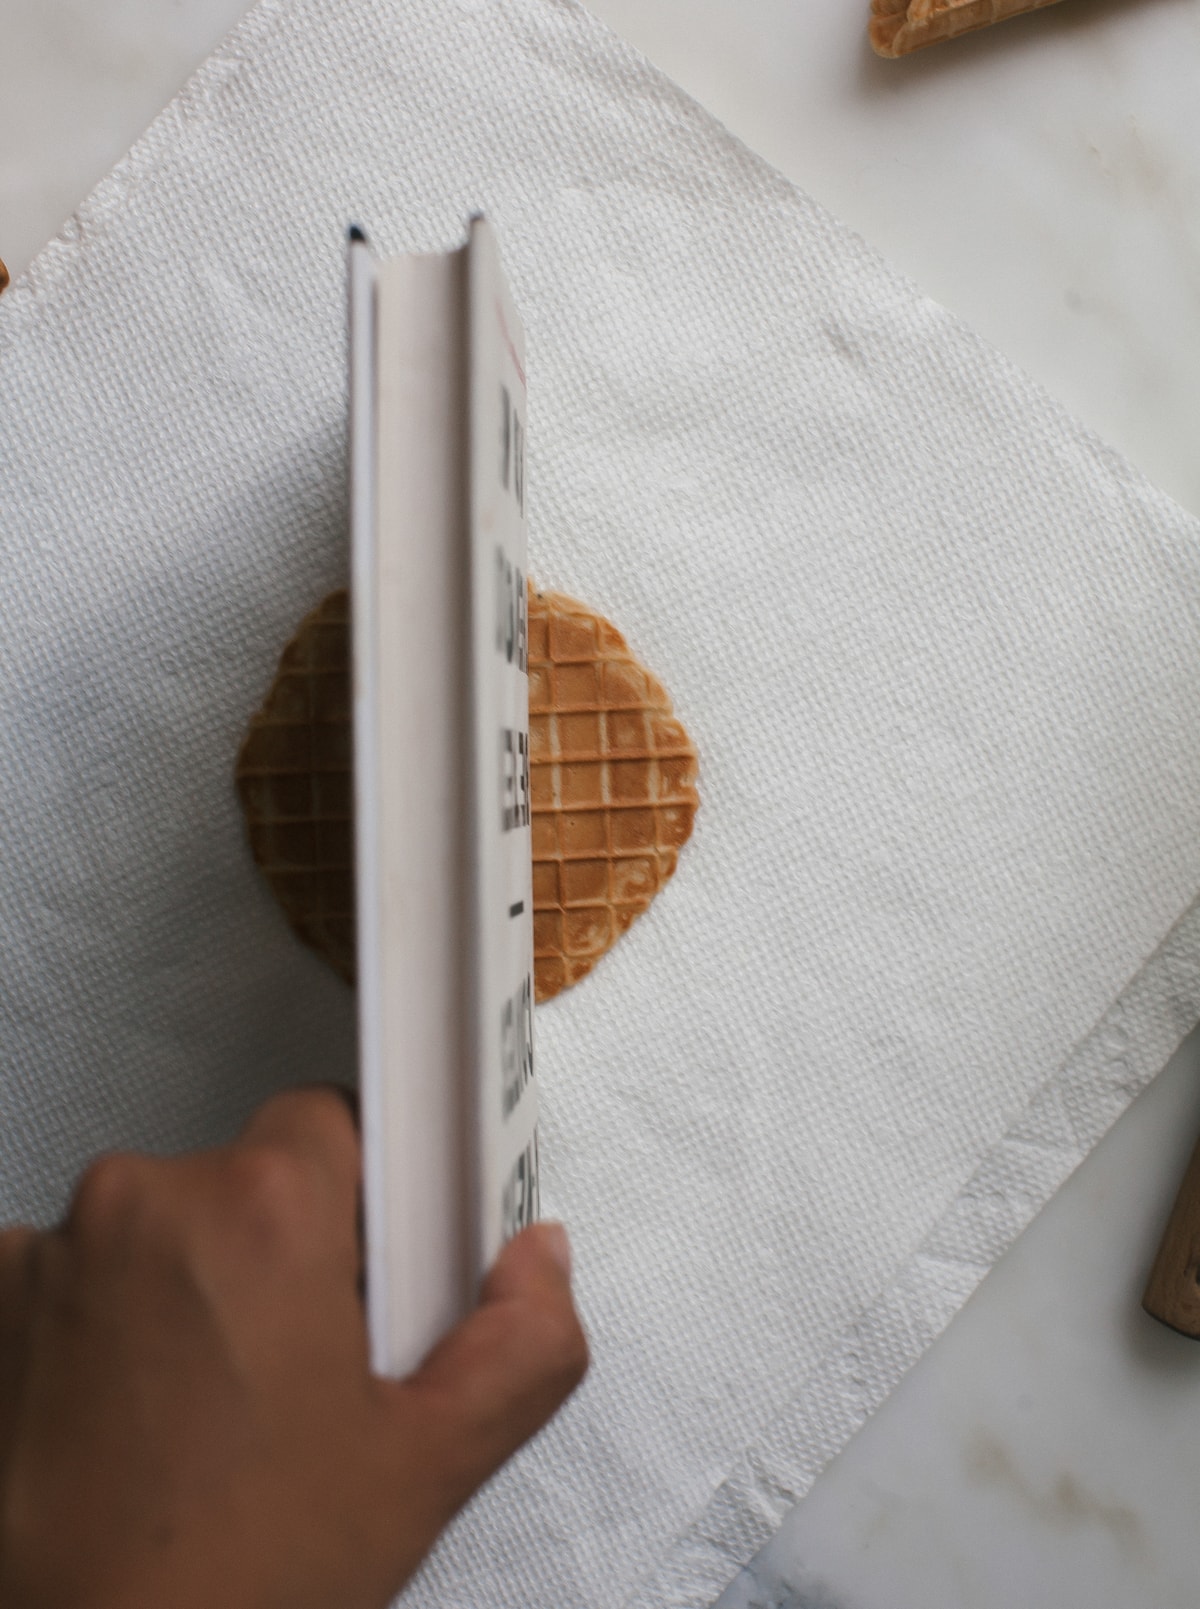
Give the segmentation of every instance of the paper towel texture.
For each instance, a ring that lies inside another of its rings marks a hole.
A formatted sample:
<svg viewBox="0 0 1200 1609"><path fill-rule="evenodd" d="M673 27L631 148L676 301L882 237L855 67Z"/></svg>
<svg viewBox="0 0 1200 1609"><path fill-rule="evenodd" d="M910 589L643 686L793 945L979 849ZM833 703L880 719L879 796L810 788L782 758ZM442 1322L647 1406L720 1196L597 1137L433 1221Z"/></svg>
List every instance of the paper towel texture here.
<svg viewBox="0 0 1200 1609"><path fill-rule="evenodd" d="M353 1065L351 1000L339 981L291 939L243 844L230 777L239 736L296 621L346 573L343 230L357 219L385 251L450 246L476 207L495 222L529 338L531 562L539 582L579 594L610 616L669 687L701 753L702 810L673 886L589 980L538 1013L546 1204L570 1222L596 1363L569 1410L461 1518L410 1593L413 1604L590 1606L701 1601L738 1543L690 1575L689 1543L740 1477L738 1459L813 1381L828 1457L872 1401L824 1364L885 1302L1008 1132L1053 1144L1044 1092L1200 889L1200 547L1198 526L1016 371L743 147L570 0L263 0L0 305L1 820L4 864L0 1209L49 1218L86 1155L115 1143L171 1147L224 1136L252 1104L286 1081L346 1075ZM1108 1118L1120 1103L1086 1081L1074 1098ZM1021 1222L1019 1205L977 1254L984 1264Z"/></svg>
<svg viewBox="0 0 1200 1609"><path fill-rule="evenodd" d="M987 1154L889 1289L850 1326L784 1408L744 1452L705 1509L633 1599L638 1606L708 1606L737 1569L774 1533L786 1513L948 1324L988 1271L1135 1097L1156 1076L1200 1017L1200 902L1195 903L1094 1029L1037 1094L1013 1126ZM736 1609L756 1597L752 1570L744 1572L720 1603Z"/></svg>

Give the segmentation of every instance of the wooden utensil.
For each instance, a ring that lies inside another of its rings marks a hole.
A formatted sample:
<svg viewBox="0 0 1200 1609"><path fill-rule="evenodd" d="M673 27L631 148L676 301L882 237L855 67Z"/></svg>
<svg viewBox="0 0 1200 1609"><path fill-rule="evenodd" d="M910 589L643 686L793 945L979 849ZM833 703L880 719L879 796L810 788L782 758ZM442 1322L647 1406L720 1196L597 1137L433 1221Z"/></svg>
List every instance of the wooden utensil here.
<svg viewBox="0 0 1200 1609"><path fill-rule="evenodd" d="M1200 1340L1200 1147L1199 1143L1193 1154L1171 1214L1145 1289L1142 1304L1147 1313L1184 1335Z"/></svg>

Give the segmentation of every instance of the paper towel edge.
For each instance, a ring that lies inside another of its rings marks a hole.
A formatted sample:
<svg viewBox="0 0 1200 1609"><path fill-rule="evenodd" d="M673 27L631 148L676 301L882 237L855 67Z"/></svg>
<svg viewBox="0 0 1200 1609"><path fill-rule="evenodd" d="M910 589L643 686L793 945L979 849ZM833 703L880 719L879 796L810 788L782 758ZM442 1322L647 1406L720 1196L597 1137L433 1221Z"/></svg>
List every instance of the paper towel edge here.
<svg viewBox="0 0 1200 1609"><path fill-rule="evenodd" d="M106 212L118 209L195 111L205 108L209 93L229 84L231 71L247 65L251 51L290 17L288 0L255 0L132 143L128 151L91 190L49 242L42 247L0 300L0 342L7 326L14 332L34 306L82 269L90 237L103 227ZM1061 417L1071 422L1078 439L1103 461L1106 471L1129 492L1169 509L1190 525L1195 518L1109 441L1077 417L1037 379L960 317L927 293L856 230L758 152L640 50L587 8L583 0L542 0L548 9L564 12L650 80L666 102L699 119L718 137L727 152L783 196L800 198L930 312L1025 385L1034 388Z"/></svg>
<svg viewBox="0 0 1200 1609"><path fill-rule="evenodd" d="M1040 1085L884 1292L848 1326L762 1435L747 1446L721 1486L648 1577L625 1600L623 1609L721 1609L727 1594L750 1577L749 1560L774 1534L785 1516L947 1327L983 1279L1134 1100L1149 1085L1200 1020L1200 905L1197 899L1179 919L1158 948L1063 1064ZM977 1189L1003 1161L1023 1185L1002 1237L993 1236L994 1189ZM1036 1138L1037 1111L1062 1100L1071 1138L1058 1144ZM991 1234L992 1242L981 1260L975 1248ZM1122 1025L1128 1017L1139 1023L1133 1038Z"/></svg>

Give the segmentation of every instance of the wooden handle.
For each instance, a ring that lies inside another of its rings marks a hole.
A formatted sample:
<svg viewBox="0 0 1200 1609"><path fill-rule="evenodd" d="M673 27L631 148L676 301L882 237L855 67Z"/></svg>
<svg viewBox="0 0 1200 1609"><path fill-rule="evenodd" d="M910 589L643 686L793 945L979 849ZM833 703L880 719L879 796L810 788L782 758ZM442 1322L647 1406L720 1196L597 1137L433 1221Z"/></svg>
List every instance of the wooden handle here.
<svg viewBox="0 0 1200 1609"><path fill-rule="evenodd" d="M1200 1148L1198 1144L1190 1162L1159 1248L1142 1301L1145 1312L1188 1337L1200 1339Z"/></svg>
<svg viewBox="0 0 1200 1609"><path fill-rule="evenodd" d="M6 289L9 283L9 273L2 259L0 259L0 294Z"/></svg>

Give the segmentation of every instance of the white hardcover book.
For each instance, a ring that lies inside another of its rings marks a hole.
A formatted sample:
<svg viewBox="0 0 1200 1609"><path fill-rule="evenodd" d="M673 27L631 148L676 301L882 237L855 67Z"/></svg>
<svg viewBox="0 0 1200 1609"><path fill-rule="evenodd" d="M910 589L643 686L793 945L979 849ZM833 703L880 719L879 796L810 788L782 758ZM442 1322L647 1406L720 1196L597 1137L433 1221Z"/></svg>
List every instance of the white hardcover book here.
<svg viewBox="0 0 1200 1609"><path fill-rule="evenodd" d="M376 262L361 231L352 231L350 248L352 581L358 983L368 1321L372 1366L379 1374L404 1375L468 1311L503 1241L538 1215L538 1169L534 1067L524 465L526 398L522 329L502 274L495 236L484 220L474 219L459 251Z"/></svg>

